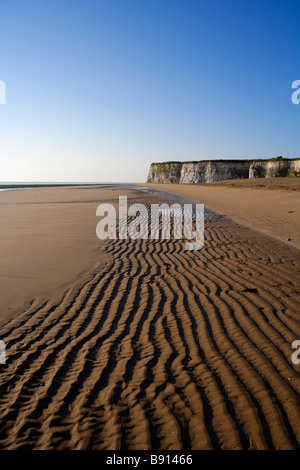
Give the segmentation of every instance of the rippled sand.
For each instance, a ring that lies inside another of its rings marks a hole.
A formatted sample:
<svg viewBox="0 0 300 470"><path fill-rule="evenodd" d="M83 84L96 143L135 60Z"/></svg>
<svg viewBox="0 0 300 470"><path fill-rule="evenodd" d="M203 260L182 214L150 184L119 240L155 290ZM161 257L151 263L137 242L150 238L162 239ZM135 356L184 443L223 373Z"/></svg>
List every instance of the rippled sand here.
<svg viewBox="0 0 300 470"><path fill-rule="evenodd" d="M12 319L1 328L0 337L7 345L7 364L0 366L0 448L5 449L186 449L296 449L300 443L299 367L291 362L291 342L300 338L299 307L300 280L298 250L238 224L225 217L210 213L205 222L205 245L201 251L185 251L185 240L114 240L104 243L107 263L75 289L70 286L61 299L46 298L43 304L34 300L27 310ZM158 196L136 192L129 202L143 202L149 207L151 202L158 202Z"/></svg>

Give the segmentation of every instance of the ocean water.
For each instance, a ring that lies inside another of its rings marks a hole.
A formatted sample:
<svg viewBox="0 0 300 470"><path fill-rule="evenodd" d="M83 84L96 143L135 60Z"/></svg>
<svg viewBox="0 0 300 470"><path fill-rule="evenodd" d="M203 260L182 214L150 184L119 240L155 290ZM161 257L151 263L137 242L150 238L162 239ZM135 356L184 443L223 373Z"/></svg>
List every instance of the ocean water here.
<svg viewBox="0 0 300 470"><path fill-rule="evenodd" d="M27 186L54 186L61 185L59 186L90 185L120 185L118 184L126 185L130 185L137 184L137 182L42 182L36 181L28 182L30 181L25 182L15 181L0 181L0 191L4 191L20 189L26 189ZM1 186L12 186L8 188L1 188ZM20 188L19 186L24 186L24 188Z"/></svg>
<svg viewBox="0 0 300 470"><path fill-rule="evenodd" d="M57 182L51 182L29 181L24 182L19 181L0 181L0 186L5 185L97 185L118 184L122 184L126 185L135 184L141 183L139 182L69 182L71 181L65 182L61 181Z"/></svg>

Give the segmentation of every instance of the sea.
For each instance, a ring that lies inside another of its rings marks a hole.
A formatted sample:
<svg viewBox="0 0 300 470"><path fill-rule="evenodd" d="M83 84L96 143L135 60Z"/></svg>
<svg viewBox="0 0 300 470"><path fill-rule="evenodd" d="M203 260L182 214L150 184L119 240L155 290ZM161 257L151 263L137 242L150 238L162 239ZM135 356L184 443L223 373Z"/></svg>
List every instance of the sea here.
<svg viewBox="0 0 300 470"><path fill-rule="evenodd" d="M23 182L25 181L0 181L0 186L0 191L5 191L15 189L24 189L30 186L70 186L79 185L77 186L86 185L120 185L118 184L125 185L131 185L140 183L138 182L69 182L71 181L65 182L60 181L58 182L49 182L29 181ZM5 188L1 188L3 186ZM21 187L24 186L24 188Z"/></svg>

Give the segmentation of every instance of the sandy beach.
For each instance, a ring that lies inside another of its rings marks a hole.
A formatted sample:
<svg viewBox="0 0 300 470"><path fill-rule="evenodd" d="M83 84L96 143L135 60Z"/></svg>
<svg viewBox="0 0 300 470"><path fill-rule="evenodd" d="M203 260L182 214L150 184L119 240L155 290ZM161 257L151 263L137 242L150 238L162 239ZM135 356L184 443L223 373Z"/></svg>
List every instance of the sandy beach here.
<svg viewBox="0 0 300 470"><path fill-rule="evenodd" d="M0 365L0 449L194 450L211 449L296 449L300 447L299 366L292 362L292 342L300 339L299 184L296 179L276 178L276 181L234 181L203 185L157 185L50 188L25 189L0 193L0 293L1 297L0 338L6 344L6 364ZM127 195L129 204L142 203L149 208L152 203L171 202L171 194L204 204L209 210L205 222L205 244L200 251L186 251L184 241L173 237L168 240L99 240L96 236L96 207L104 202L117 206L119 196ZM142 191L142 187L168 192L168 199L161 194Z"/></svg>
<svg viewBox="0 0 300 470"><path fill-rule="evenodd" d="M257 178L253 179L246 179L222 181L206 184L162 184L150 183L143 185L158 190L165 191L188 198L199 203L202 203L216 212L227 216L238 223L262 232L283 242L300 248L300 184L298 178Z"/></svg>

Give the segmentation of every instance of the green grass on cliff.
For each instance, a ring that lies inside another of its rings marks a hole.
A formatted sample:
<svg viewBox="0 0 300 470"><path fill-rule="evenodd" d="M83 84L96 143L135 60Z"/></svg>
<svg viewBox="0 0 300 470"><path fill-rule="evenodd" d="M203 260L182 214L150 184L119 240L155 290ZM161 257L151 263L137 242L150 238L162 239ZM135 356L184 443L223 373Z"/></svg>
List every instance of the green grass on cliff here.
<svg viewBox="0 0 300 470"><path fill-rule="evenodd" d="M231 159L225 160L227 159L208 160L186 161L176 161L158 162L154 162L150 165L159 165L180 164L187 164L206 163L210 162L217 163L244 163L248 162L249 163L258 162L279 161L281 161L300 160L300 158L284 158L282 156L266 159L259 159L255 158L251 159L243 159L235 160Z"/></svg>

